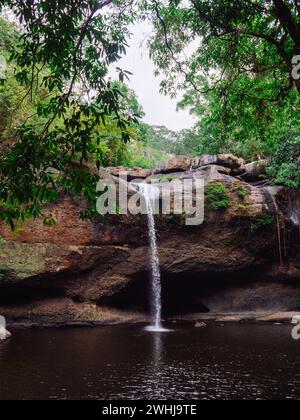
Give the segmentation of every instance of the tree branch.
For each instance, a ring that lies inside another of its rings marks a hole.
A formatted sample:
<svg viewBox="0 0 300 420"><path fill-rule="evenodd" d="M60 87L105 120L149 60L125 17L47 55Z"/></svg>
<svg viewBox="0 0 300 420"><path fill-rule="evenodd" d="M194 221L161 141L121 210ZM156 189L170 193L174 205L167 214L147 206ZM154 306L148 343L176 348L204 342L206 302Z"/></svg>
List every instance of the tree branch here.
<svg viewBox="0 0 300 420"><path fill-rule="evenodd" d="M77 69L78 61L78 51L80 50L90 24L95 16L100 10L109 5L114 1L112 0L104 0L104 1L96 5L87 18L84 23L81 29L80 33L79 38L74 51L72 60L74 69L74 73L70 83L69 89L65 94L61 96L59 103L55 112L51 118L47 123L44 128L43 132L41 134L41 138L45 135L54 121L60 110L65 104L69 98L73 90L78 74L78 67Z"/></svg>
<svg viewBox="0 0 300 420"><path fill-rule="evenodd" d="M290 9L289 8L283 0L273 0L274 8L277 16L279 20L283 27L287 30L295 44L296 44L296 48L300 51L300 30L297 24L294 20L293 16Z"/></svg>

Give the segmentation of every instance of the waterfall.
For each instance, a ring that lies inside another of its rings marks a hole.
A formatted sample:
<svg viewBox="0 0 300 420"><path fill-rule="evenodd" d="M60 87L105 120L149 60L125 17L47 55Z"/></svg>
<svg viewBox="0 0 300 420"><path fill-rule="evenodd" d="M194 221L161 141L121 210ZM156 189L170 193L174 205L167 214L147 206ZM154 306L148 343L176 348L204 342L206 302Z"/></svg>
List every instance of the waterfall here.
<svg viewBox="0 0 300 420"><path fill-rule="evenodd" d="M157 242L153 202L159 197L159 189L151 184L143 183L139 185L139 189L145 200L148 221L148 225L150 248L151 276L151 295L152 312L154 324L152 326L145 328L149 331L156 331L160 332L169 331L162 328L162 310L161 293L162 295L160 265L159 254Z"/></svg>
<svg viewBox="0 0 300 420"><path fill-rule="evenodd" d="M155 221L153 207L153 201L157 198L157 194L159 194L159 190L151 185L144 183L140 185L140 190L145 200L147 213L148 222L148 226L150 245L151 274L152 311L154 322L154 329L161 329L161 313L162 309L161 300L161 280L160 265L158 248L157 243Z"/></svg>

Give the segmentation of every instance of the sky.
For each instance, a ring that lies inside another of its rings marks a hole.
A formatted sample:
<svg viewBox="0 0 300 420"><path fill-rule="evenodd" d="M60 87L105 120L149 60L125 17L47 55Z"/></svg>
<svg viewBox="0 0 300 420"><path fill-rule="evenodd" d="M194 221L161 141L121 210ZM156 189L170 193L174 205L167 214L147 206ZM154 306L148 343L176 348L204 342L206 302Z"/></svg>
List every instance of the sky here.
<svg viewBox="0 0 300 420"><path fill-rule="evenodd" d="M182 129L191 128L195 123L195 118L189 114L189 111L176 111L177 102L179 102L180 97L174 99L160 94L160 79L154 76L154 72L155 68L149 57L146 39L152 29L147 23L142 23L131 28L133 35L130 41L126 56L118 63L118 67L133 73L128 84L136 93L143 108L146 115L144 119L148 124L155 125L162 125L172 130L178 131Z"/></svg>

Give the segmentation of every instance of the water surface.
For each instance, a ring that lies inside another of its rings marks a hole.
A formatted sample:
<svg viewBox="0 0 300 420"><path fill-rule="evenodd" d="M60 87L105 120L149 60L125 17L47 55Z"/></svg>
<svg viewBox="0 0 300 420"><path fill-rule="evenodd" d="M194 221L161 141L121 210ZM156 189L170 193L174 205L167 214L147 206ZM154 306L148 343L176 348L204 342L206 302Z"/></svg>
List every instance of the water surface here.
<svg viewBox="0 0 300 420"><path fill-rule="evenodd" d="M293 341L291 337L291 326L233 325L222 327L214 325L205 328L181 327L175 326L173 333L153 333L145 331L142 327L106 327L91 329L60 329L15 331L12 340L0 344L0 399L200 399L300 399L300 342Z"/></svg>

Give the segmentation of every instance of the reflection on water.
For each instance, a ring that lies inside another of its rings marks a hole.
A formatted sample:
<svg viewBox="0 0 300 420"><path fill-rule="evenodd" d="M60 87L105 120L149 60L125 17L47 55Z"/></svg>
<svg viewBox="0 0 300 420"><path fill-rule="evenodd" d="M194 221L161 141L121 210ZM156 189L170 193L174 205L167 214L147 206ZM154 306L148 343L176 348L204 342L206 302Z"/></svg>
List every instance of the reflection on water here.
<svg viewBox="0 0 300 420"><path fill-rule="evenodd" d="M151 340L152 338L152 353L149 359L149 369L145 371L144 377L142 380L141 387L151 394L153 399L159 399L163 398L164 394L164 384L162 372L163 368L163 340L162 333L157 333L152 335Z"/></svg>
<svg viewBox="0 0 300 420"><path fill-rule="evenodd" d="M175 399L179 400L190 399L300 399L300 343L291 340L291 326L266 326L236 325L221 327L213 325L203 329L178 327L171 333L149 333L138 327L110 327L91 329L73 329L30 331L16 331L12 340L0 345L0 399Z"/></svg>

